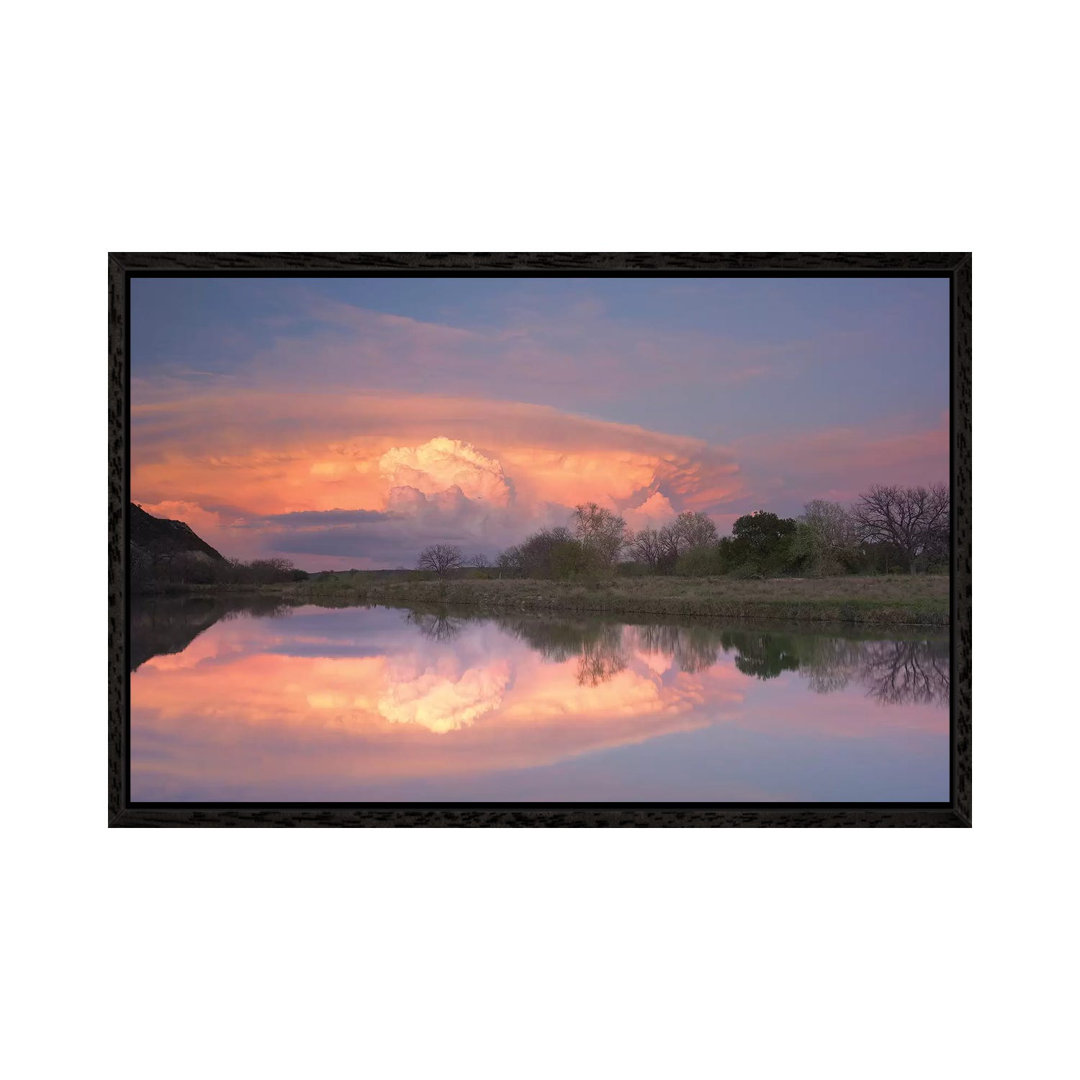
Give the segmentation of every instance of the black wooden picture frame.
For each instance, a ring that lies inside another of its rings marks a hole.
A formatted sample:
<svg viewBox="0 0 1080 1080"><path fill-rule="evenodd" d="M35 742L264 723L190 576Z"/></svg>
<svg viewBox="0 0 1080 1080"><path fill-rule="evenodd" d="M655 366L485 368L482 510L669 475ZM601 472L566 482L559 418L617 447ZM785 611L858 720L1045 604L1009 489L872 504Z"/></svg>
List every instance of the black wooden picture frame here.
<svg viewBox="0 0 1080 1080"><path fill-rule="evenodd" d="M109 636L108 819L109 827L970 827L972 820L971 665L971 253L739 253L525 253L374 254L370 253L110 253L109 258ZM608 803L496 804L216 803L132 804L129 797L129 614L127 516L129 488L130 283L133 276L302 276L768 276L947 276L950 286L950 393L951 580L950 799L941 804L729 803L612 804Z"/></svg>

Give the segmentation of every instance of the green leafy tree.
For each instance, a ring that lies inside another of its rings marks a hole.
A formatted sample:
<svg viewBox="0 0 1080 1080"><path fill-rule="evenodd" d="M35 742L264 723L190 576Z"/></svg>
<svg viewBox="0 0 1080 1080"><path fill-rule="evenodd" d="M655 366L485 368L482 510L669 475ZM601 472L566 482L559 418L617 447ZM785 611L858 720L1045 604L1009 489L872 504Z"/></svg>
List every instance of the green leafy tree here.
<svg viewBox="0 0 1080 1080"><path fill-rule="evenodd" d="M733 540L729 553L733 564L730 570L745 576L782 573L790 569L791 557L790 546L798 525L793 519L781 518L774 513L761 510L741 517L732 525Z"/></svg>
<svg viewBox="0 0 1080 1080"><path fill-rule="evenodd" d="M508 549L497 558L496 565L501 575L544 579L571 578L590 572L597 566L596 555L573 535L567 527L559 527L541 530L529 536L519 545Z"/></svg>
<svg viewBox="0 0 1080 1080"><path fill-rule="evenodd" d="M738 518L734 523L732 531L734 538L745 543L750 550L759 555L767 555L776 551L795 531L796 523L791 519L781 519L774 513L760 510Z"/></svg>
<svg viewBox="0 0 1080 1080"><path fill-rule="evenodd" d="M743 673L763 680L777 677L784 672L799 669L800 661L796 641L792 636L752 631L724 631L721 638L725 652L735 650L735 666Z"/></svg>
<svg viewBox="0 0 1080 1080"><path fill-rule="evenodd" d="M721 551L719 545L714 543L692 547L678 557L675 567L675 573L681 576L700 577L716 575L723 573L723 565Z"/></svg>

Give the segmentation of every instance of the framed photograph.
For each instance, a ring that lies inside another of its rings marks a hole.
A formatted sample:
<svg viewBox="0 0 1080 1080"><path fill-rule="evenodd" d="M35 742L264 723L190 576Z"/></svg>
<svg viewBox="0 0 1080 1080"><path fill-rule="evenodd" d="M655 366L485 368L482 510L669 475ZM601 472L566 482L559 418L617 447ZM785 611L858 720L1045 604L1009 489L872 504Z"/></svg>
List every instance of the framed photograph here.
<svg viewBox="0 0 1080 1080"><path fill-rule="evenodd" d="M255 826L468 827L971 826L971 258L969 254L110 254L110 612L109 825L125 827Z"/></svg>

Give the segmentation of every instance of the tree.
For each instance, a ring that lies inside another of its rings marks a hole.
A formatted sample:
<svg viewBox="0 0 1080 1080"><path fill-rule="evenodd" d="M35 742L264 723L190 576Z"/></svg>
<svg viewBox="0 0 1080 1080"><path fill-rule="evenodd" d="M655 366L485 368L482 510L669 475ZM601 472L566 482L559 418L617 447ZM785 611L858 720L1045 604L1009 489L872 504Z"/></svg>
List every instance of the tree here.
<svg viewBox="0 0 1080 1080"><path fill-rule="evenodd" d="M876 485L861 496L852 511L858 538L866 543L895 545L907 562L911 573L915 574L918 558L927 553L935 553L948 544L950 499L948 487L942 483L929 488Z"/></svg>
<svg viewBox="0 0 1080 1080"><path fill-rule="evenodd" d="M657 529L647 528L631 535L628 546L635 559L646 564L654 570L658 569L664 557L665 551L664 539Z"/></svg>
<svg viewBox="0 0 1080 1080"><path fill-rule="evenodd" d="M664 572L669 572L673 569L679 554L679 536L675 530L673 522L659 529L657 534L660 553L658 568Z"/></svg>
<svg viewBox="0 0 1080 1080"><path fill-rule="evenodd" d="M696 576L714 572L719 566L716 550L717 538L716 525L702 512L683 511L672 523L661 530L660 539L664 551L663 562L666 570ZM691 552L695 553L693 560L688 558Z"/></svg>
<svg viewBox="0 0 1080 1080"><path fill-rule="evenodd" d="M626 546L628 538L625 519L591 501L590 503L576 505L573 517L574 535L594 556L600 567L609 568L613 565L622 549Z"/></svg>
<svg viewBox="0 0 1080 1080"><path fill-rule="evenodd" d="M444 577L451 571L464 566L464 558L461 550L458 546L443 544L437 544L428 547L421 552L417 562L417 569L431 571L440 577Z"/></svg>
<svg viewBox="0 0 1080 1080"><path fill-rule="evenodd" d="M517 549L517 557L520 571L524 576L534 578L555 578L554 553L560 545L574 542L571 532L563 526L553 529L544 529L530 535Z"/></svg>
<svg viewBox="0 0 1080 1080"><path fill-rule="evenodd" d="M827 550L837 551L854 549L858 545L854 518L849 510L839 503L818 499L806 503L802 520L819 534Z"/></svg>
<svg viewBox="0 0 1080 1080"><path fill-rule="evenodd" d="M714 522L705 513L685 511L679 514L670 527L675 542L676 556L692 549L717 543L717 530Z"/></svg>
<svg viewBox="0 0 1080 1080"><path fill-rule="evenodd" d="M512 577L520 576L522 572L522 560L520 548L514 545L498 555L496 565L500 578L504 576Z"/></svg>
<svg viewBox="0 0 1080 1080"><path fill-rule="evenodd" d="M833 574L853 569L858 559L858 538L853 515L841 504L824 500L812 500L805 505L799 528L792 540L792 555L807 569L820 574Z"/></svg>
<svg viewBox="0 0 1080 1080"><path fill-rule="evenodd" d="M742 577L757 577L787 572L796 567L801 560L795 560L792 547L797 535L797 521L779 517L774 513L760 510L738 518L732 526L732 537L720 543L720 563L726 572Z"/></svg>
<svg viewBox="0 0 1080 1080"><path fill-rule="evenodd" d="M671 572L680 557L694 549L713 547L717 542L717 532L715 524L704 513L684 511L672 522L658 530L648 528L629 536L628 545L635 558L646 563L655 570Z"/></svg>
<svg viewBox="0 0 1080 1080"><path fill-rule="evenodd" d="M520 545L507 549L497 558L497 566L501 575L534 578L571 578L590 569L595 565L595 557L565 526L551 529L543 529L529 536Z"/></svg>
<svg viewBox="0 0 1080 1080"><path fill-rule="evenodd" d="M258 584L292 580L296 580L297 569L291 561L283 558L271 558L267 559L254 560L247 564L245 578Z"/></svg>
<svg viewBox="0 0 1080 1080"><path fill-rule="evenodd" d="M559 541L552 547L550 557L551 576L560 579L572 579L593 573L597 568L596 554L577 540Z"/></svg>
<svg viewBox="0 0 1080 1080"><path fill-rule="evenodd" d="M743 541L752 552L759 555L772 555L796 529L796 522L792 519L781 519L774 513L759 510L739 518L734 523L732 533L736 540Z"/></svg>
<svg viewBox="0 0 1080 1080"><path fill-rule="evenodd" d="M723 573L723 565L721 547L716 543L694 546L680 554L675 565L675 573L682 576L697 577L703 577Z"/></svg>

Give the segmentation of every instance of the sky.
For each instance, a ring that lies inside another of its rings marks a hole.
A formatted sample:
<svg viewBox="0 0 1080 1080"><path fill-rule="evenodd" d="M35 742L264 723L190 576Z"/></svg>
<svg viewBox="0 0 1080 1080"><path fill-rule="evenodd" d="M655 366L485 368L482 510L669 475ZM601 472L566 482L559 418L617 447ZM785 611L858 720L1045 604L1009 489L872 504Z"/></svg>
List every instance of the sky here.
<svg viewBox="0 0 1080 1080"><path fill-rule="evenodd" d="M424 546L447 542L490 558L538 528L568 524L574 504L593 500L622 514L632 529L662 525L683 510L703 511L727 534L737 516L760 508L795 517L812 498L850 502L873 483L927 484L948 480L948 284L945 279L455 278L135 278L131 284L131 498L152 514L182 520L226 556L246 559L281 556L308 570L412 566Z"/></svg>

